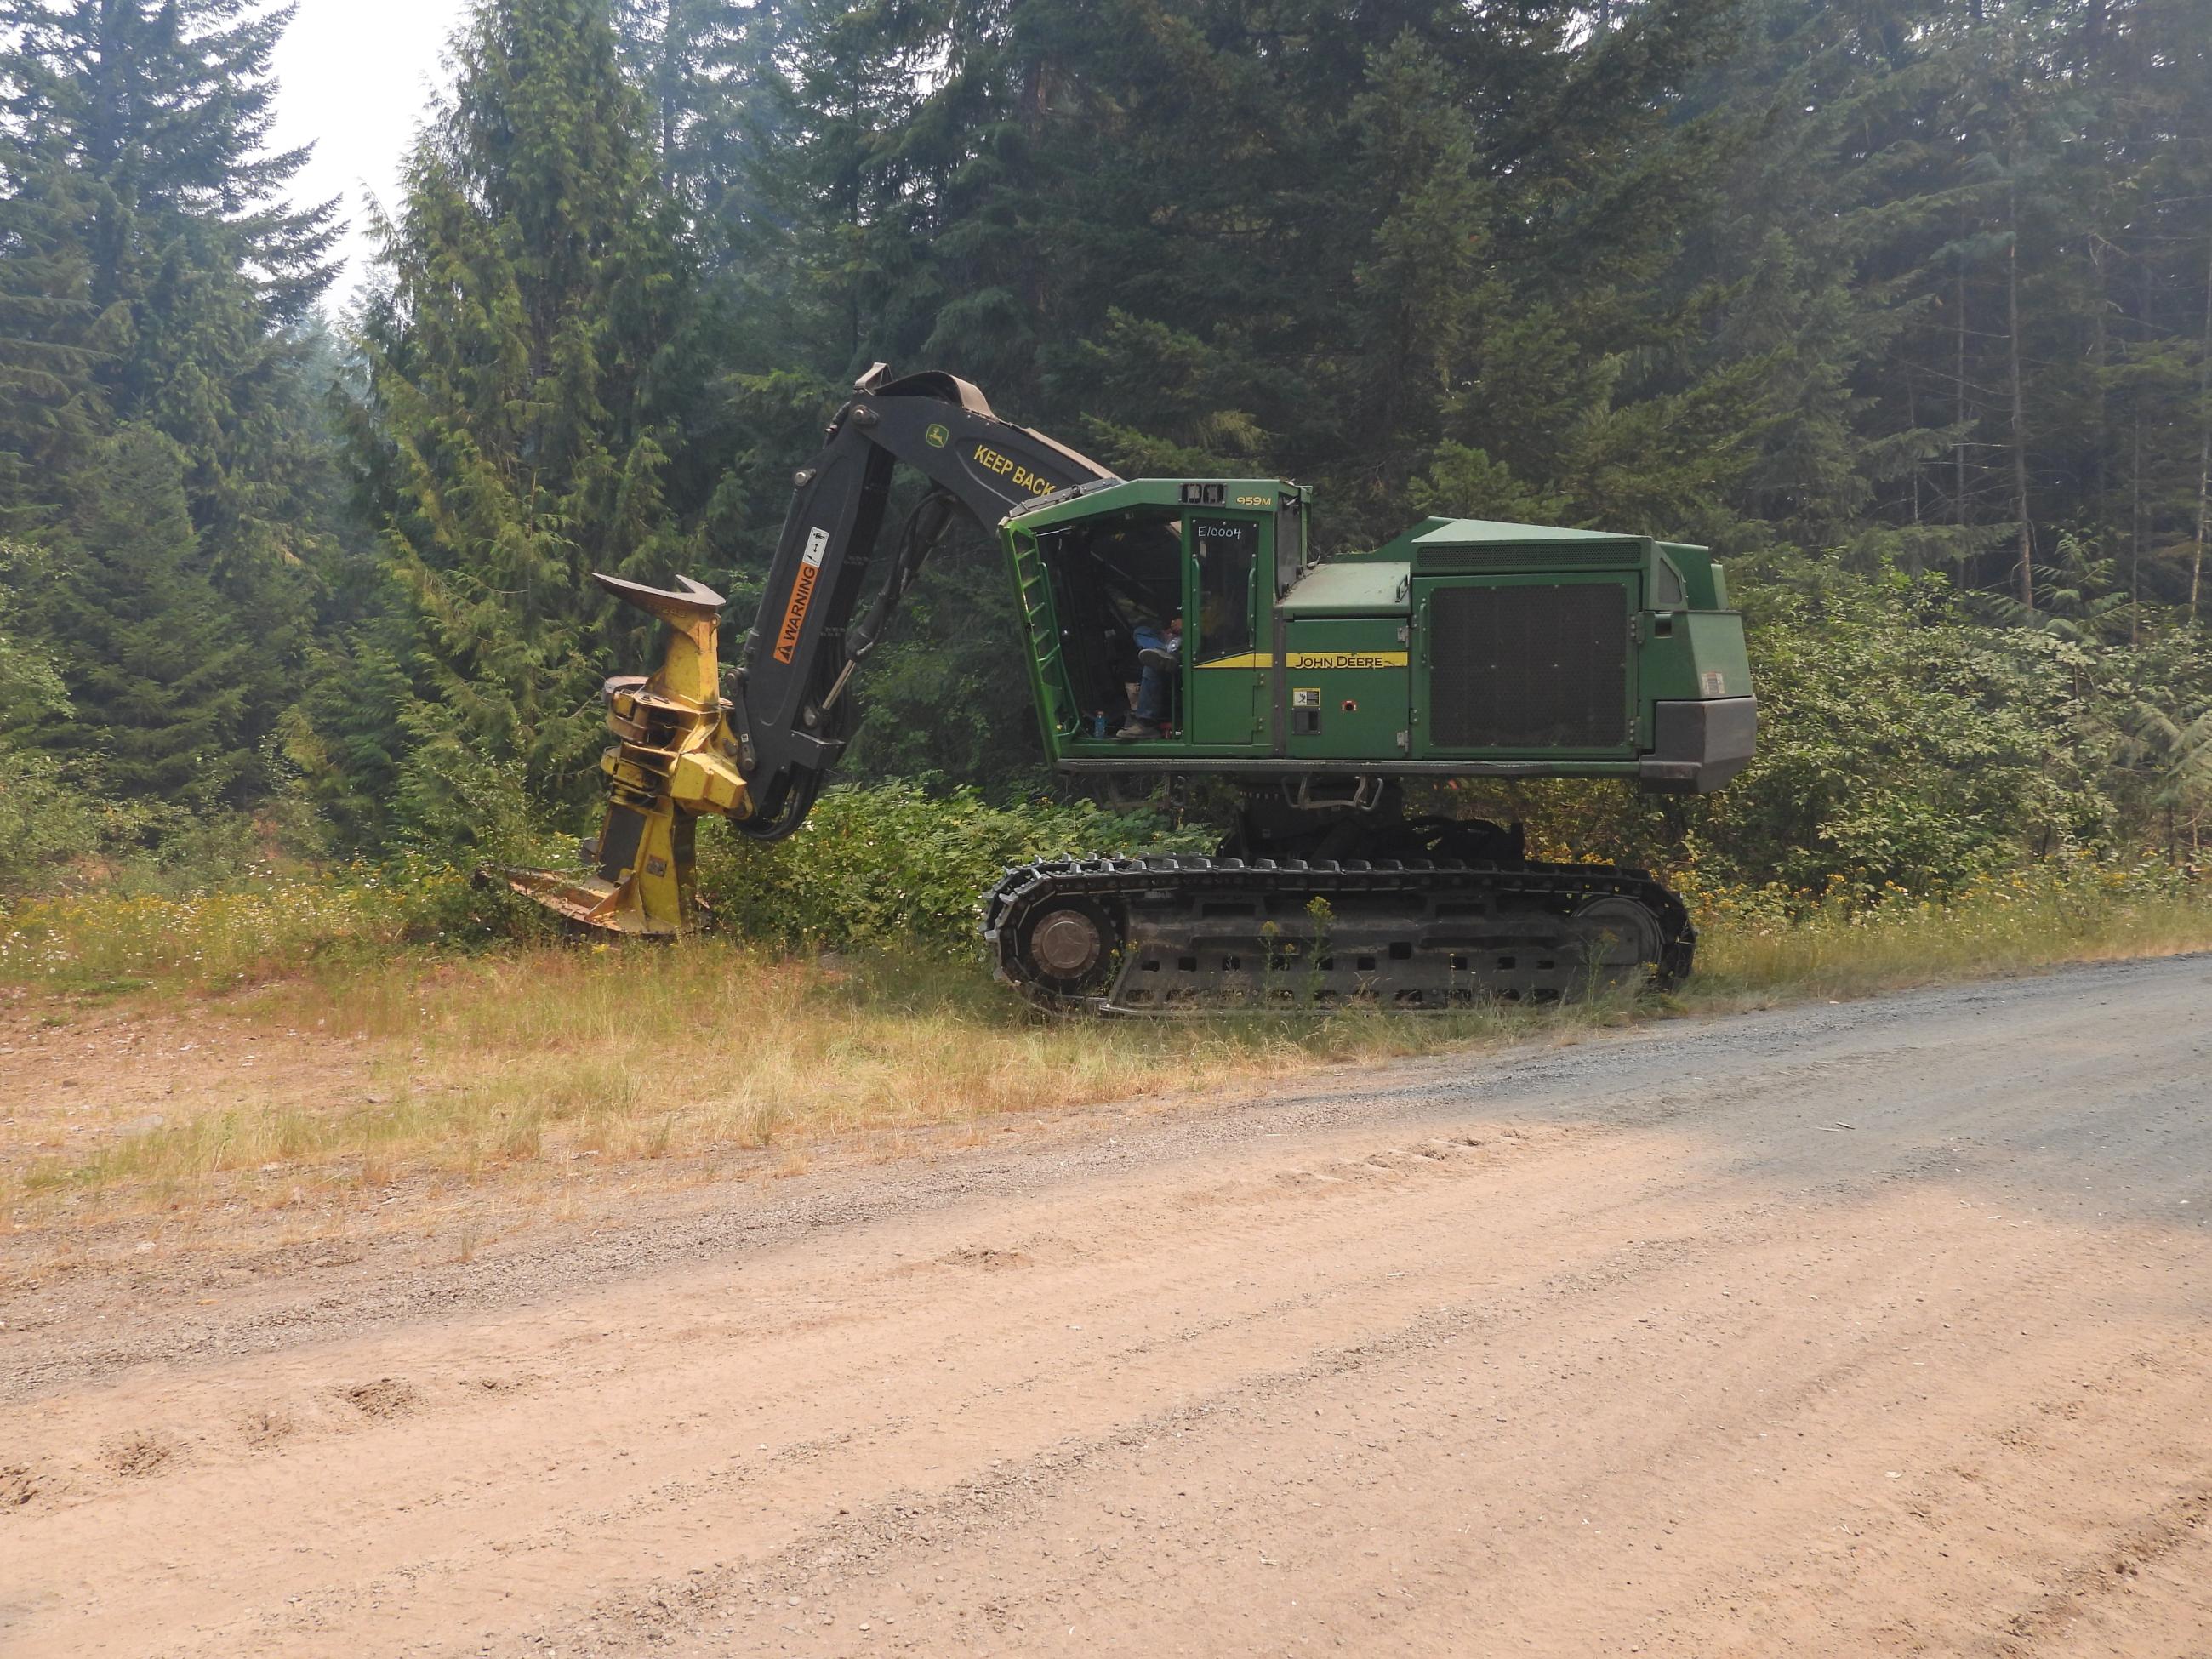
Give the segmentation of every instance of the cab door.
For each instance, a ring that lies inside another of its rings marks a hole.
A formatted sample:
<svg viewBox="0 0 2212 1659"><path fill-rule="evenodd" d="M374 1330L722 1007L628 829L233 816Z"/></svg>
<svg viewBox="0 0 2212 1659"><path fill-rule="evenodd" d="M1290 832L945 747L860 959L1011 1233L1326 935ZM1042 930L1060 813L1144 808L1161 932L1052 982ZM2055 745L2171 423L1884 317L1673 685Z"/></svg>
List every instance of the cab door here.
<svg viewBox="0 0 2212 1659"><path fill-rule="evenodd" d="M1260 745L1266 736L1273 654L1261 595L1272 591L1267 555L1272 527L1258 519L1197 515L1185 520L1187 586L1183 653L1188 741L1195 745L1241 748Z"/></svg>

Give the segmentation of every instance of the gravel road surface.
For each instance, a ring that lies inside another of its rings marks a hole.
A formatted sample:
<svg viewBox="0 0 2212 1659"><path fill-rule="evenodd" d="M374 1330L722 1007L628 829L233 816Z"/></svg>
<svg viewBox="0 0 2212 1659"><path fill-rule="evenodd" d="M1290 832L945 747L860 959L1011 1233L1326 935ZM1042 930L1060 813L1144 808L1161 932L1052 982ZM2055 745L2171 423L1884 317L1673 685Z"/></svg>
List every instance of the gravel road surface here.
<svg viewBox="0 0 2212 1659"><path fill-rule="evenodd" d="M694 1193L686 1209L431 1268L383 1256L224 1296L176 1283L11 1313L0 1338L0 1654L44 1655L2212 1655L2212 958L2198 957L1728 1018L1656 1024L1579 1044L1334 1073L1267 1098L1095 1123L1057 1139Z"/></svg>

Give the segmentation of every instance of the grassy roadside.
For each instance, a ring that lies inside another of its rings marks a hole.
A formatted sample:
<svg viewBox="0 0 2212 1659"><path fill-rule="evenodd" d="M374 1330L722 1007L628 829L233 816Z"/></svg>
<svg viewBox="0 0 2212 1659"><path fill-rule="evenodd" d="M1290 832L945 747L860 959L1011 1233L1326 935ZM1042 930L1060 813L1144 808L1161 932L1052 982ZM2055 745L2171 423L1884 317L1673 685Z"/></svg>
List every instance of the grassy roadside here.
<svg viewBox="0 0 2212 1659"><path fill-rule="evenodd" d="M817 960L710 940L641 952L535 943L473 955L407 943L409 899L368 889L298 903L270 887L182 902L91 901L0 929L0 971L68 1019L93 1006L106 1019L198 1020L234 1042L311 1033L364 1058L355 1081L329 1087L259 1084L196 1099L188 1089L155 1120L118 1113L97 1134L9 1149L0 1194L18 1227L102 1215L368 1202L409 1182L450 1190L643 1168L662 1159L708 1170L796 1166L811 1145L864 1133L895 1148L898 1132L977 1125L1001 1115L1266 1084L1319 1066L1519 1042L1563 1041L1637 1019L1875 992L1935 981L2032 970L2057 963L2212 950L2212 893L2102 868L1993 884L1942 904L1897 901L1869 910L1745 893L1700 895L1705 924L1698 978L1667 999L1401 1019L1372 1012L1166 1024L1045 1021L1032 1016L970 963L924 952ZM319 1061L303 1051L292 1079L319 1085Z"/></svg>
<svg viewBox="0 0 2212 1659"><path fill-rule="evenodd" d="M1702 932L1697 974L1684 999L1686 1006L1712 1011L1812 998L1863 996L1918 985L2030 972L2066 963L2154 957L2212 950L2212 883L2177 881L2168 866L2042 868L1998 878L1945 899L1915 901L1900 895L1875 908L1856 907L1840 901L1785 906L1777 895L1732 892L1692 896Z"/></svg>
<svg viewBox="0 0 2212 1659"><path fill-rule="evenodd" d="M167 1113L161 1123L110 1138L86 1156L43 1157L25 1166L10 1198L26 1213L60 1200L167 1207L295 1193L303 1179L331 1194L373 1192L414 1176L470 1185L588 1164L596 1173L658 1161L773 1155L782 1170L829 1138L959 1127L1017 1113L1257 1085L1331 1062L1382 1058L1626 1020L1625 1006L1533 1011L1481 1009L1439 1019L1396 1020L1377 1012L1159 1024L1050 1020L1033 1015L976 966L923 953L800 958L706 940L635 952L543 945L461 959L404 951L380 962L325 966L222 994L209 1011L229 1033L313 1034L371 1057L351 1100L292 1103L271 1094L213 1109ZM107 1004L125 1015L155 1000L141 992Z"/></svg>

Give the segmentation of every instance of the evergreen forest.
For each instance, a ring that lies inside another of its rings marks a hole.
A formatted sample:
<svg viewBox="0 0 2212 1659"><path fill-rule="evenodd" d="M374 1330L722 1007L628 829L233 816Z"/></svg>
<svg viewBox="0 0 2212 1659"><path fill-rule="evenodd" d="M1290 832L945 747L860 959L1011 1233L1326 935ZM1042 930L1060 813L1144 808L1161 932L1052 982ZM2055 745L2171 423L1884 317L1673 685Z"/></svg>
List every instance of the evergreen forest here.
<svg viewBox="0 0 2212 1659"><path fill-rule="evenodd" d="M1466 810L1526 817L1548 842L1795 892L1923 893L2045 859L2199 860L2212 811L2212 4L2178 0L475 0L450 44L444 91L418 112L401 189L375 211L367 283L338 280L343 204L301 199L302 155L274 149L272 54L291 14L266 0L0 0L0 890L35 893L145 862L434 859L460 867L592 823L605 677L644 666L653 636L586 577L696 578L729 594L741 633L802 461L860 371L941 368L1125 475L1285 476L1313 485L1323 548L1371 548L1429 513L1601 527L1711 545L1748 620L1764 721L1756 768L1711 799L1557 784L1468 794ZM1044 769L1005 569L973 533L943 550L856 687L865 718L846 776L905 801L1019 810L1075 793Z"/></svg>

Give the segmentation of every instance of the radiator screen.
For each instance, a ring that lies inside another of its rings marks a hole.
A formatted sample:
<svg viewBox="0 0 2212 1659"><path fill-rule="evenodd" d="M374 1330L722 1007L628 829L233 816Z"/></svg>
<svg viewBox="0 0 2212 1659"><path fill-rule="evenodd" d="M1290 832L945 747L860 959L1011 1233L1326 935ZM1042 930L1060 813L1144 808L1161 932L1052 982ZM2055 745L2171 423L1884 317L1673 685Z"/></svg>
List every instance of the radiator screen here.
<svg viewBox="0 0 2212 1659"><path fill-rule="evenodd" d="M1449 586L1435 591L1431 605L1430 744L1437 748L1618 748L1627 737L1628 594L1622 583L1595 581L1548 586Z"/></svg>

